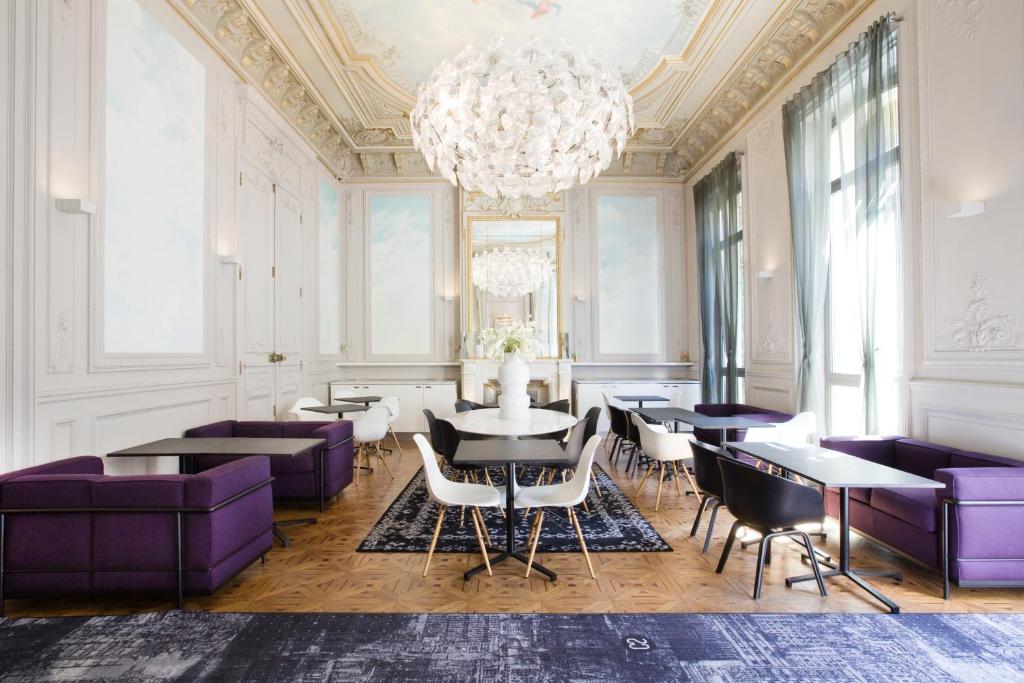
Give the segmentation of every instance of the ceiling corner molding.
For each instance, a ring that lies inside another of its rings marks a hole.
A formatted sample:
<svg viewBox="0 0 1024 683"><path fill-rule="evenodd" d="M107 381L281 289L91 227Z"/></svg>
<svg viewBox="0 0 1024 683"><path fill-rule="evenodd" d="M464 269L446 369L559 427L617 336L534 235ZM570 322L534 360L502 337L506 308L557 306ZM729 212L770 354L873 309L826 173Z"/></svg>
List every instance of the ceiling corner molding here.
<svg viewBox="0 0 1024 683"><path fill-rule="evenodd" d="M760 34L745 57L740 59L723 81L717 91L685 125L675 150L682 160L684 180L689 180L721 147L731 132L744 123L762 101L788 81L787 77L797 72L814 53L815 47L826 43L857 14L856 10L867 5L869 0L798 0L793 7Z"/></svg>
<svg viewBox="0 0 1024 683"><path fill-rule="evenodd" d="M348 145L330 113L313 97L304 77L288 64L246 8L235 0L169 0L245 80L260 91L320 156L325 165L339 178L345 180L361 170L359 160Z"/></svg>

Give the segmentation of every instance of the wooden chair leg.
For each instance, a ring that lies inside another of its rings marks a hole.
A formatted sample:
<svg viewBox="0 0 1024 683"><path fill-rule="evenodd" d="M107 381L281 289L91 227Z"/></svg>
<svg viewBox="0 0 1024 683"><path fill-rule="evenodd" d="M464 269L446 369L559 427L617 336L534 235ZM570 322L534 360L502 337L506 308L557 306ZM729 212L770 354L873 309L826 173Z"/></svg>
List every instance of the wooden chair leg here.
<svg viewBox="0 0 1024 683"><path fill-rule="evenodd" d="M354 461L355 475L354 479L356 484L358 485L360 477L361 463L362 450L363 448L361 444L356 447L354 455Z"/></svg>
<svg viewBox="0 0 1024 683"><path fill-rule="evenodd" d="M639 505L639 495L642 488L645 483L649 477L653 469L653 462L651 462L648 467L647 471L641 480L635 491L635 499Z"/></svg>
<svg viewBox="0 0 1024 683"><path fill-rule="evenodd" d="M547 473L547 467L542 467L539 472L538 476L535 482L535 486L540 486Z"/></svg>
<svg viewBox="0 0 1024 683"><path fill-rule="evenodd" d="M460 518L459 527L460 529L464 528L465 510L465 506L460 507ZM469 475L468 471L463 473L463 483L469 483Z"/></svg>
<svg viewBox="0 0 1024 683"><path fill-rule="evenodd" d="M577 517L575 512L572 508L568 508L569 514L577 535L587 565L592 578L596 578L596 577L582 531Z"/></svg>
<svg viewBox="0 0 1024 683"><path fill-rule="evenodd" d="M489 546L493 545L482 511L478 508L474 508L479 519L484 538L486 542Z"/></svg>
<svg viewBox="0 0 1024 683"><path fill-rule="evenodd" d="M672 464L673 481L677 495L682 496L681 488L679 482L679 477L677 463L673 461Z"/></svg>
<svg viewBox="0 0 1024 683"><path fill-rule="evenodd" d="M431 559L435 549L446 510L446 506L440 504L438 516L431 542L429 548L422 575L427 576L428 571Z"/></svg>
<svg viewBox="0 0 1024 683"><path fill-rule="evenodd" d="M488 576L493 576L486 545L485 544L481 529L480 523L477 516L479 514L479 510L474 507L471 515L475 530L476 535L484 561Z"/></svg>
<svg viewBox="0 0 1024 683"><path fill-rule="evenodd" d="M694 479L692 475L689 470L684 463L680 463L679 466L686 478L694 494L699 496L700 492Z"/></svg>
<svg viewBox="0 0 1024 683"><path fill-rule="evenodd" d="M542 528L544 516L544 512L542 508L537 514L537 527L530 550L528 561L525 573L525 577L528 578L531 572L534 559Z"/></svg>
<svg viewBox="0 0 1024 683"><path fill-rule="evenodd" d="M390 478L390 479L394 480L395 478L393 474L387 464L385 460L379 444L379 443L375 445L377 458L384 469Z"/></svg>
<svg viewBox="0 0 1024 683"><path fill-rule="evenodd" d="M659 509L663 486L665 470L665 464L666 463L662 462L659 467L659 481L656 502L654 509L656 513Z"/></svg>
<svg viewBox="0 0 1024 683"><path fill-rule="evenodd" d="M392 436L400 455L399 454L400 459L404 455L404 451L397 437L397 435L391 426L389 425L388 429Z"/></svg>
<svg viewBox="0 0 1024 683"><path fill-rule="evenodd" d="M593 486L592 487L596 494L598 498L601 498L602 496L601 490L595 473L593 469L591 469L590 474Z"/></svg>

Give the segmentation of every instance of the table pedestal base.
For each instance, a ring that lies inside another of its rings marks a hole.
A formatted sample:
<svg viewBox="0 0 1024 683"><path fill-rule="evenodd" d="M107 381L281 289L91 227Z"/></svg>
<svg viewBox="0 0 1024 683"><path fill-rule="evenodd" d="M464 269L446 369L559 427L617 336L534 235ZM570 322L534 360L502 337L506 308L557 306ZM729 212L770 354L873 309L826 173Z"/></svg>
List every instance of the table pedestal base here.
<svg viewBox="0 0 1024 683"><path fill-rule="evenodd" d="M822 578L846 577L886 606L892 614L899 614L901 609L898 605L861 577L886 578L892 578L898 581L902 581L902 575L897 572L881 570L843 570L835 568L822 572ZM785 582L787 587L791 587L797 583L815 580L815 576L811 574L787 578ZM818 560L823 564L832 564Z"/></svg>
<svg viewBox="0 0 1024 683"><path fill-rule="evenodd" d="M314 525L318 522L316 518L302 518L298 519L277 521L274 522L272 531L275 538L280 541L283 547L290 547L291 541L287 535L281 529L281 527L290 526L300 526Z"/></svg>
<svg viewBox="0 0 1024 683"><path fill-rule="evenodd" d="M492 567L497 564L506 560L513 559L520 561L524 565L528 563L527 548L520 548L511 552L502 549L494 548L499 553L494 557L489 559ZM557 580L557 574L545 567L535 559L531 568L536 570L548 577L552 581ZM468 581L470 579L479 572L486 570L486 566L482 563L474 567L464 573L464 580Z"/></svg>

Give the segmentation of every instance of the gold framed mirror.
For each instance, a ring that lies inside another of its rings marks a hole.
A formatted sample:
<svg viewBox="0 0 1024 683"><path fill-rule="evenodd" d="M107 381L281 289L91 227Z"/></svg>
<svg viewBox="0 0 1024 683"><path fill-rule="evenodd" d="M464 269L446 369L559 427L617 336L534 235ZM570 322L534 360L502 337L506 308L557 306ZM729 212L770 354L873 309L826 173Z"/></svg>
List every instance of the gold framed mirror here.
<svg viewBox="0 0 1024 683"><path fill-rule="evenodd" d="M547 215L517 216L471 216L467 216L462 237L464 258L462 302L466 350L469 357L480 357L481 353L477 340L480 329L530 321L535 324L542 350L538 357L559 359L563 351L561 260L562 235L560 217Z"/></svg>

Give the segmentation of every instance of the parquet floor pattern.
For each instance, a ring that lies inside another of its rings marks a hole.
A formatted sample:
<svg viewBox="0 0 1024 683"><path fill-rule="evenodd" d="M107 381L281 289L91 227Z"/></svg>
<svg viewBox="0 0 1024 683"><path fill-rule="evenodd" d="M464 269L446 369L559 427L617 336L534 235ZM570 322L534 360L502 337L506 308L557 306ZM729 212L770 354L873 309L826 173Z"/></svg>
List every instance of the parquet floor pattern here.
<svg viewBox="0 0 1024 683"><path fill-rule="evenodd" d="M387 456L396 480L390 480L379 468L342 492L315 526L287 528L293 547L274 546L265 565L254 564L212 596L187 598L187 610L244 612L557 612L879 612L882 607L845 579L828 580L829 597L821 599L811 581L787 590L783 578L808 571L795 544L776 542L761 601L751 600L757 546L742 551L737 543L724 574L714 573L732 519L722 508L708 555L700 553L705 524L696 538L688 536L697 505L693 496L679 497L672 486L665 487L659 512L652 511L657 486L647 483L638 507L675 551L654 553L592 553L597 579L590 579L581 555L573 553L537 553L540 560L560 575L555 584L535 573L526 580L521 563L506 562L495 566L492 578L483 573L464 583L461 572L480 561L479 555L435 554L428 577L421 577L424 554L356 553L357 546L419 467L419 457L410 438L402 438L405 454ZM905 577L901 585L887 579L876 584L907 612L1024 612L1024 589L954 589L954 599L942 601L940 576L855 535L852 550L854 566L870 568L896 567ZM159 597L135 598L107 597L86 599L8 600L7 616L94 615L170 609L173 603ZM631 498L637 481L606 465L600 450L597 459ZM279 507L275 517L285 519L310 516L308 507ZM830 521L825 551L838 555L837 525Z"/></svg>

